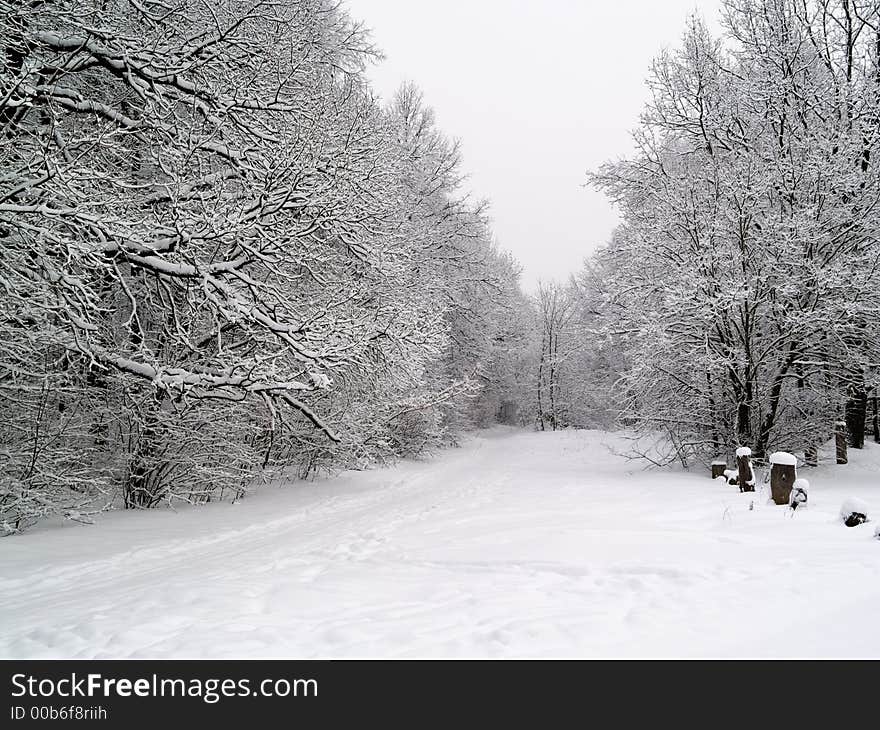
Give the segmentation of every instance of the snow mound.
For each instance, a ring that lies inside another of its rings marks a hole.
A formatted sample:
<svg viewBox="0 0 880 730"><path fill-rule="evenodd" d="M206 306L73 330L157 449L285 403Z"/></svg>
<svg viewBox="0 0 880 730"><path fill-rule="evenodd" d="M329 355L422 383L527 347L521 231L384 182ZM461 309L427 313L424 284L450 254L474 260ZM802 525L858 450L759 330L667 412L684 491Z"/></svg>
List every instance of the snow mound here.
<svg viewBox="0 0 880 730"><path fill-rule="evenodd" d="M798 478L793 482L792 489L795 490L800 489L806 493L809 492L810 485L808 480L803 478Z"/></svg>
<svg viewBox="0 0 880 730"><path fill-rule="evenodd" d="M843 502L840 512L840 517L847 527L854 527L862 524L868 521L868 508L865 502L856 498L848 498Z"/></svg>
<svg viewBox="0 0 880 730"><path fill-rule="evenodd" d="M776 452L771 455L769 460L771 464L776 464L793 466L797 466L797 460L795 456L786 452Z"/></svg>
<svg viewBox="0 0 880 730"><path fill-rule="evenodd" d="M740 447L736 449L736 457L752 456L752 450L748 447Z"/></svg>
<svg viewBox="0 0 880 730"><path fill-rule="evenodd" d="M868 511L867 503L860 499L851 497L844 500L840 510L840 515L842 519L846 520L850 515L859 514L867 517Z"/></svg>

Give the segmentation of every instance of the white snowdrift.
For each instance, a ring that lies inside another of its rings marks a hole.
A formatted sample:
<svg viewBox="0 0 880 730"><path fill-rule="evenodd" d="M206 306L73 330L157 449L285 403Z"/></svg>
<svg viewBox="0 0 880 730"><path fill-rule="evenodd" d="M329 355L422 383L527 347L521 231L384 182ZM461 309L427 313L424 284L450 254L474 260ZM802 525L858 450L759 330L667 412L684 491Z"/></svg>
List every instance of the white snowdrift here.
<svg viewBox="0 0 880 730"><path fill-rule="evenodd" d="M869 508L867 503L863 500L854 497L850 497L845 499L840 508L840 515L841 519L845 519L849 516L855 513L867 516L869 513Z"/></svg>

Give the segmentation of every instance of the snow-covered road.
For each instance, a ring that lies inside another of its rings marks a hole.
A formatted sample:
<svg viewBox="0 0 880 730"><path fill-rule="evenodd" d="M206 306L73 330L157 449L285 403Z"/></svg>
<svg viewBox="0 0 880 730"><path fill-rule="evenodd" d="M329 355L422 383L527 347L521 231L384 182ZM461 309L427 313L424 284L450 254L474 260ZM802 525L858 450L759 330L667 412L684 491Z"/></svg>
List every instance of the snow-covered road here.
<svg viewBox="0 0 880 730"><path fill-rule="evenodd" d="M810 508L794 515L765 503L766 493L752 498L696 472L649 471L608 451L605 445L620 446L617 437L595 432L531 433L496 428L430 460L309 483L265 488L238 505L106 515L96 526L50 526L0 541L0 657L684 656L880 656L880 541L873 539L873 523L850 529L842 526L836 513L845 496L860 497L880 518L880 448L872 446L846 467L824 466L803 474L813 482Z"/></svg>

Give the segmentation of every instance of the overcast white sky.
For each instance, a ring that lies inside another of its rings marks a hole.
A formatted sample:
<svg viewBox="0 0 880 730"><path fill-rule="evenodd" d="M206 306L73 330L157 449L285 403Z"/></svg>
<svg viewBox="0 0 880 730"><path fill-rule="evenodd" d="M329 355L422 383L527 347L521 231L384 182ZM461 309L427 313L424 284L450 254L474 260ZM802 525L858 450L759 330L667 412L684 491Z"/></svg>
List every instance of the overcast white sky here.
<svg viewBox="0 0 880 730"><path fill-rule="evenodd" d="M496 236L501 246L511 251L524 267L523 285L530 290L538 279L565 278L580 267L585 255L607 240L618 218L603 195L583 187L587 170L631 152L630 134L648 94L644 82L652 58L665 46L678 45L688 13L696 10L715 25L720 0L360 0L345 0L353 17L363 20L388 58L369 72L379 93L387 100L403 80L412 80L424 91L427 103L434 107L441 130L462 141L464 170L470 176L467 186L478 198L489 198Z"/></svg>

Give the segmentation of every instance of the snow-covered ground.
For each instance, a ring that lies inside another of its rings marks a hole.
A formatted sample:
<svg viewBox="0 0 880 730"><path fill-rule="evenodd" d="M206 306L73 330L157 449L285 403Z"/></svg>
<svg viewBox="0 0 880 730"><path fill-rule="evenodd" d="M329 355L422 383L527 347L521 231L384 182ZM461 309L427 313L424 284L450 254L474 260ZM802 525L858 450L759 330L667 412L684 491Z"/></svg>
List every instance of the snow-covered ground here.
<svg viewBox="0 0 880 730"><path fill-rule="evenodd" d="M854 453L852 464L800 470L811 482L809 509L795 513L766 504L766 491L751 496L709 479L708 472L649 471L610 452L605 445L620 447L619 437L593 432L530 433L495 428L431 460L310 483L266 488L237 505L106 515L96 526L51 526L0 541L0 657L24 657L663 656L880 656L880 540L873 539L875 521L852 529L842 526L838 512L845 497L860 498L880 518L880 446Z"/></svg>

